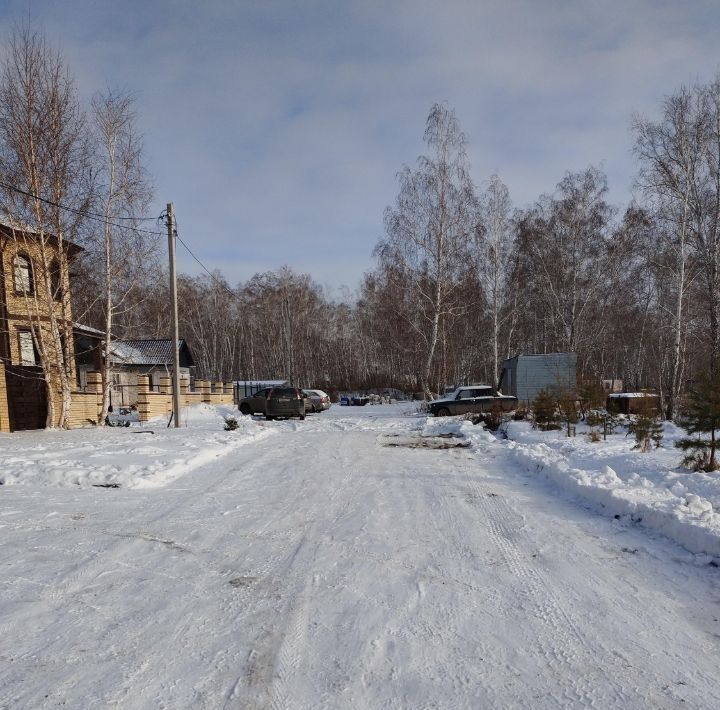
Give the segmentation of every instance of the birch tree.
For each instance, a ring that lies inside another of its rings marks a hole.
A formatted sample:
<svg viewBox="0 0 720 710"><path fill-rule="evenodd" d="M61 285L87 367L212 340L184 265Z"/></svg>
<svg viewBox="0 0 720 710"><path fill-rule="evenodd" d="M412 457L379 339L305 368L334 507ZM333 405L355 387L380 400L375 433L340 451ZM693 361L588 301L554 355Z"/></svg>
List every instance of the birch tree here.
<svg viewBox="0 0 720 710"><path fill-rule="evenodd" d="M492 371L494 382L498 381L499 371L501 328L503 321L503 310L506 300L513 236L511 216L512 204L510 198L509 191L497 175L493 175L482 197L481 203L483 231L477 235L478 272L481 276L490 313L491 329Z"/></svg>
<svg viewBox="0 0 720 710"><path fill-rule="evenodd" d="M684 88L664 101L662 120L656 121L640 118L635 118L636 152L640 161L639 184L658 224L657 236L661 254L669 259L659 266L664 266L674 282L674 306L669 314L673 333L669 380L665 413L668 420L674 417L678 398L682 390L683 346L685 323L686 298L693 276L690 259L690 252L693 224L693 199L696 188L696 181L707 136L707 114L705 110L705 98L700 91Z"/></svg>
<svg viewBox="0 0 720 710"><path fill-rule="evenodd" d="M699 124L697 129L704 128L704 140L698 140L698 147L701 151L700 169L695 172L692 195L694 226L692 237L698 260L708 314L707 339L709 343L709 365L711 370L716 369L720 353L720 74L708 85L696 89L693 107L705 116L699 115L693 120Z"/></svg>
<svg viewBox="0 0 720 710"><path fill-rule="evenodd" d="M79 104L75 86L59 51L52 49L43 35L26 26L14 31L7 44L0 82L0 172L6 184L24 191L6 190L4 196L13 223L23 227L14 233L22 235L27 224L36 236L33 240L35 279L40 286L28 301L28 314L33 321L33 334L43 370L47 396L47 427L67 427L72 389L75 379L72 343L72 323L69 297L64 282L68 269L66 237L75 235L80 228L88 197L87 184L88 153L85 138L85 118ZM62 209L59 205L71 206L75 211Z"/></svg>
<svg viewBox="0 0 720 710"><path fill-rule="evenodd" d="M542 309L531 327L536 329L535 342L542 342L542 350L555 349L574 352L592 347L598 330L592 322L599 296L607 277L607 268L615 257L616 245L608 230L612 210L605 200L607 190L606 177L592 166L582 173L568 173L558 185L555 195L542 197L534 207L524 213L519 220L516 247L518 269L513 278L526 281L526 299Z"/></svg>
<svg viewBox="0 0 720 710"><path fill-rule="evenodd" d="M415 170L405 166L398 175L400 187L396 203L385 211L385 237L377 246L375 252L380 261L380 267L410 295L414 310L397 312L423 344L423 356L419 374L420 384L427 398L431 396L430 376L439 336L441 320L464 306L456 301L459 270L466 260L472 235L477 228L477 198L470 178L466 150L466 138L453 111L443 104L435 104L428 115L424 139L430 154L419 156Z"/></svg>
<svg viewBox="0 0 720 710"><path fill-rule="evenodd" d="M97 155L96 198L103 214L102 233L98 249L103 328L105 334L101 372L103 398L98 422L104 423L110 405L112 332L117 317L122 315L134 303L131 299L139 276L149 266L158 241L150 235L134 231L134 216L144 213L151 199L152 191L144 165L142 144L135 127L136 121L132 99L129 95L109 91L95 96L92 101L92 122L95 133Z"/></svg>

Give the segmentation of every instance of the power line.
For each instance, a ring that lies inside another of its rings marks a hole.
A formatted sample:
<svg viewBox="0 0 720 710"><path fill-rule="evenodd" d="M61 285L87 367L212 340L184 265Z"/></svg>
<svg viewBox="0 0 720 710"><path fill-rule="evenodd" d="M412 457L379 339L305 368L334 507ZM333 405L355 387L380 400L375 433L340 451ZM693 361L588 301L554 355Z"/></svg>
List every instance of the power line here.
<svg viewBox="0 0 720 710"><path fill-rule="evenodd" d="M175 237L184 247L190 255L216 284L234 298L238 298L238 294L232 290L229 286L218 279L202 262L192 251L186 243L181 238L178 233L177 226L178 228L178 221L176 216L174 217L175 229Z"/></svg>
<svg viewBox="0 0 720 710"><path fill-rule="evenodd" d="M180 237L176 230L175 234L176 238L185 248L190 255L210 277L215 283L234 297L238 295L225 284L218 279L200 260Z"/></svg>
<svg viewBox="0 0 720 710"><path fill-rule="evenodd" d="M164 232L143 229L126 225L121 225L106 219L103 215L67 206L41 197L32 193L10 185L0 180L0 187L64 210L119 228L159 236L164 236ZM207 268L180 237L177 229L178 221L175 217L175 237L185 248L190 255L215 283L233 296L237 295L225 284L218 280L216 276ZM159 221L168 216L164 210L159 217L118 217L113 219L118 219L138 221Z"/></svg>
<svg viewBox="0 0 720 710"><path fill-rule="evenodd" d="M3 189L11 191L78 215L86 217L89 219L121 229L127 229L135 232L149 234L157 236L163 236L163 232L144 229L118 223L114 221L107 220L103 215L96 213L68 206L42 197L0 181L0 185ZM139 217L132 216L128 217L118 217L112 219L114 220L145 221L157 221L157 217Z"/></svg>

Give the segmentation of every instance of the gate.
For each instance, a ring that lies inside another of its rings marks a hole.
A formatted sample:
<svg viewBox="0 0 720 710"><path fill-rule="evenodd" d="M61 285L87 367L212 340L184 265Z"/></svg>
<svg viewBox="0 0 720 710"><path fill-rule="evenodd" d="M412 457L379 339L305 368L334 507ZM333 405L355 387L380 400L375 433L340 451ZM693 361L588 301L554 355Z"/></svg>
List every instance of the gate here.
<svg viewBox="0 0 720 710"><path fill-rule="evenodd" d="M44 375L42 367L24 366L14 366L6 365L5 371L9 413L9 421L11 431L45 428L47 413L47 396Z"/></svg>

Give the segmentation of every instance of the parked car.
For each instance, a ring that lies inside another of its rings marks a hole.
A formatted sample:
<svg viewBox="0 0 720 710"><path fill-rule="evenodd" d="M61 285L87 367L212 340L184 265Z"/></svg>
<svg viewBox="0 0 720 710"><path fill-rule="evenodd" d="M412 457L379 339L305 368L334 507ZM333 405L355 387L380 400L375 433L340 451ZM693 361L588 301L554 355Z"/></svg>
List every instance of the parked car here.
<svg viewBox="0 0 720 710"><path fill-rule="evenodd" d="M133 423L140 423L139 414L137 407L133 406L131 407L121 407L114 409L111 407L106 417L105 423L109 426L114 426L128 427Z"/></svg>
<svg viewBox="0 0 720 710"><path fill-rule="evenodd" d="M306 411L304 398L301 390L294 388L265 388L248 397L241 399L239 403L239 409L241 413L246 415L255 414L263 414L269 420L278 417L297 417L304 420Z"/></svg>
<svg viewBox="0 0 720 710"><path fill-rule="evenodd" d="M316 409L316 404L313 400L313 398L309 391L303 389L301 392L304 401L305 413L314 413L319 410Z"/></svg>
<svg viewBox="0 0 720 710"><path fill-rule="evenodd" d="M448 394L430 402L428 406L430 412L436 416L447 416L471 413L488 413L499 407L506 412L515 409L517 405L517 398L513 396L502 395L490 386L480 384L459 387Z"/></svg>
<svg viewBox="0 0 720 710"><path fill-rule="evenodd" d="M331 406L330 396L322 390L314 389L307 389L306 391L310 396L313 402L314 407L314 411L323 411L329 409Z"/></svg>

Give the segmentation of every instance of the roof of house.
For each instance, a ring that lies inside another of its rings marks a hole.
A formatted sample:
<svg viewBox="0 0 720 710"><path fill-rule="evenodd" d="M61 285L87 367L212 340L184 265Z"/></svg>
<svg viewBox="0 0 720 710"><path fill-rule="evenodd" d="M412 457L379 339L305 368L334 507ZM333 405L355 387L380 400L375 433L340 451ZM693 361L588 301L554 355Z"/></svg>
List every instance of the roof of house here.
<svg viewBox="0 0 720 710"><path fill-rule="evenodd" d="M101 330L88 326L75 322L74 321L72 327L75 334L83 335L98 339L105 339L105 332Z"/></svg>
<svg viewBox="0 0 720 710"><path fill-rule="evenodd" d="M8 237L17 239L19 234L35 238L39 236L37 232L31 227L11 215L5 210L0 207L0 231L7 235ZM56 235L49 232L45 232L44 237L59 246L61 244L65 246L69 254L73 255L85 250L82 247L66 238L59 239Z"/></svg>
<svg viewBox="0 0 720 710"><path fill-rule="evenodd" d="M173 365L173 341L169 339L155 339L153 340L116 340L112 342L111 348L112 352L111 359L114 364L123 365ZM191 353L184 339L179 339L177 346L180 352L180 365L186 367L193 367L194 363Z"/></svg>

